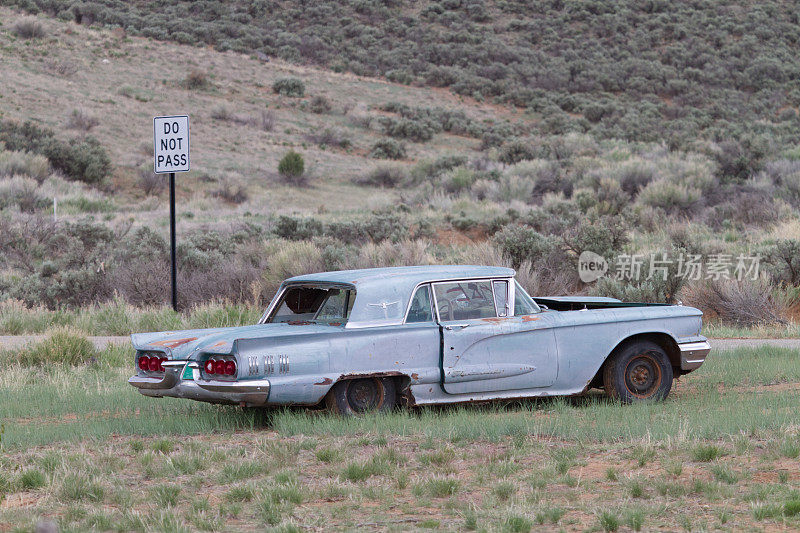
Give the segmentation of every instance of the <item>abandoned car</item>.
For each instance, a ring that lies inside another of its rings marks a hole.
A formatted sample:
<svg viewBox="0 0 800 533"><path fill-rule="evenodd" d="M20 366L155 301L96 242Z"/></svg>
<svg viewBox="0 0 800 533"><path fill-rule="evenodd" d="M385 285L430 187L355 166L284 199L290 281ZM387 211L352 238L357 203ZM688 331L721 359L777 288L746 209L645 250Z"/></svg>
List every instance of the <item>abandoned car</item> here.
<svg viewBox="0 0 800 533"><path fill-rule="evenodd" d="M386 410L395 406L482 401L498 399L583 394L593 387L602 388L612 398L625 402L667 398L674 378L699 368L711 347L701 334L701 311L680 305L627 303L611 298L573 297L531 298L515 280L514 269L479 266L418 266L330 272L293 277L285 281L257 324L251 326L132 334L137 372L128 382L143 394L249 406L314 405L323 403L341 415Z"/></svg>

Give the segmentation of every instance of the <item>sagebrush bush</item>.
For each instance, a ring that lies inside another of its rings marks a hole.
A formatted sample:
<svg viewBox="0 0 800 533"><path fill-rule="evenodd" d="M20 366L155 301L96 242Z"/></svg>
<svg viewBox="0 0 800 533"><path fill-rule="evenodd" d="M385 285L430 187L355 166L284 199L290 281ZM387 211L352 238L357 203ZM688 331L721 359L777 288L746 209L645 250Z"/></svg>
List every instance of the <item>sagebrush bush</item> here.
<svg viewBox="0 0 800 533"><path fill-rule="evenodd" d="M780 239L775 244L767 246L762 251L765 261L767 269L776 281L784 282L794 286L800 285L800 240L792 239Z"/></svg>
<svg viewBox="0 0 800 533"><path fill-rule="evenodd" d="M280 78L275 81L272 86L272 91L277 94L290 97L303 97L305 93L305 85L302 80L291 77L284 78Z"/></svg>
<svg viewBox="0 0 800 533"><path fill-rule="evenodd" d="M402 185L408 178L407 174L404 168L400 167L384 166L380 166L365 174L357 177L353 180L356 184L363 185L369 185L379 187L394 188Z"/></svg>
<svg viewBox="0 0 800 533"><path fill-rule="evenodd" d="M435 132L433 128L421 121L403 118L385 117L381 117L380 121L385 134L395 138L406 139L416 142L425 142L431 139Z"/></svg>
<svg viewBox="0 0 800 533"><path fill-rule="evenodd" d="M212 84L207 73L201 70L193 69L187 74L182 83L183 87L190 90L205 90L211 88Z"/></svg>
<svg viewBox="0 0 800 533"><path fill-rule="evenodd" d="M225 201L234 204L241 204L249 199L249 195L247 191L247 187L242 183L234 179L227 178L220 181L220 187L217 189L211 192L211 195L220 198Z"/></svg>
<svg viewBox="0 0 800 533"><path fill-rule="evenodd" d="M99 120L94 116L88 113L87 111L79 109L73 109L67 118L66 127L72 129L76 129L82 131L89 131L99 124Z"/></svg>
<svg viewBox="0 0 800 533"><path fill-rule="evenodd" d="M339 129L335 128L324 128L323 130L308 134L304 137L308 140L322 147L335 147L343 149L349 148L352 144L351 140L347 137L346 133Z"/></svg>
<svg viewBox="0 0 800 533"><path fill-rule="evenodd" d="M68 178L91 184L100 184L111 171L111 162L105 150L95 138L89 136L64 142L56 139L53 131L36 125L29 121L22 124L11 121L0 121L0 142L5 143L6 149L16 151L27 151L45 156L49 161L52 168L63 172Z"/></svg>
<svg viewBox="0 0 800 533"><path fill-rule="evenodd" d="M13 178L0 181L0 210L13 206L17 206L22 213L32 213L39 209L47 207L51 204L52 200L43 196L40 192L36 180L21 176L14 176Z"/></svg>
<svg viewBox="0 0 800 533"><path fill-rule="evenodd" d="M498 160L507 165L512 165L523 161L535 159L539 156L539 153L533 145L529 142L521 140L516 140L505 143L501 147L498 154Z"/></svg>
<svg viewBox="0 0 800 533"><path fill-rule="evenodd" d="M552 238L544 235L529 227L518 225L509 225L495 235L493 239L494 243L504 256L509 259L514 268L518 267L525 261L535 261L550 254L558 244Z"/></svg>
<svg viewBox="0 0 800 533"><path fill-rule="evenodd" d="M701 191L692 187L686 185L675 183L665 180L659 180L650 183L642 190L638 196L637 200L646 205L663 209L669 213L680 213L688 215L697 208L702 196Z"/></svg>
<svg viewBox="0 0 800 533"><path fill-rule="evenodd" d="M318 96L313 97L309 103L309 109L312 113L319 114L323 114L328 113L332 110L332 106L330 102L326 97L321 95L316 95Z"/></svg>
<svg viewBox="0 0 800 533"><path fill-rule="evenodd" d="M36 19L31 17L32 18L24 18L15 22L12 28L16 35L25 39L30 39L41 38L46 35L46 31L44 25Z"/></svg>
<svg viewBox="0 0 800 533"><path fill-rule="evenodd" d="M764 279L750 280L721 279L688 285L683 292L684 302L698 308L704 312L708 318L717 318L723 322L741 327L749 327L768 324L786 324L786 311L774 297L768 282Z"/></svg>
<svg viewBox="0 0 800 533"><path fill-rule="evenodd" d="M148 167L140 168L138 174L140 186L146 195L156 195L165 189L168 183L163 175L154 173L152 167Z"/></svg>
<svg viewBox="0 0 800 533"><path fill-rule="evenodd" d="M406 150L405 145L394 140L388 139L386 140L380 140L373 145L370 151L369 156L376 159L390 159L395 160L404 159L406 156Z"/></svg>
<svg viewBox="0 0 800 533"><path fill-rule="evenodd" d="M0 153L0 177L9 177L17 175L30 177L35 179L40 183L50 175L50 164L47 158L41 155L35 153L20 151L8 151L2 150Z"/></svg>

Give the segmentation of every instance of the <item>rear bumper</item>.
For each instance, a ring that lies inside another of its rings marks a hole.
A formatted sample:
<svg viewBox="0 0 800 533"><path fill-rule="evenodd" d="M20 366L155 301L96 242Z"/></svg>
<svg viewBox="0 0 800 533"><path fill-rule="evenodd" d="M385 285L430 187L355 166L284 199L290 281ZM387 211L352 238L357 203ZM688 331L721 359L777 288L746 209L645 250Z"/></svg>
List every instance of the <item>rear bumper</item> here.
<svg viewBox="0 0 800 533"><path fill-rule="evenodd" d="M706 340L699 341L680 344L678 346L680 350L681 362L681 370L688 372L699 368L704 362L709 353L711 348L710 343Z"/></svg>
<svg viewBox="0 0 800 533"><path fill-rule="evenodd" d="M189 399L213 403L232 404L237 404L251 407L264 406L267 402L270 390L270 381L263 379L239 381L206 380L200 378L197 363L184 361L169 361L164 363L165 373L163 378L136 375L129 378L128 383L139 390L141 394L152 397L172 397ZM193 379L181 379L187 365L193 370Z"/></svg>

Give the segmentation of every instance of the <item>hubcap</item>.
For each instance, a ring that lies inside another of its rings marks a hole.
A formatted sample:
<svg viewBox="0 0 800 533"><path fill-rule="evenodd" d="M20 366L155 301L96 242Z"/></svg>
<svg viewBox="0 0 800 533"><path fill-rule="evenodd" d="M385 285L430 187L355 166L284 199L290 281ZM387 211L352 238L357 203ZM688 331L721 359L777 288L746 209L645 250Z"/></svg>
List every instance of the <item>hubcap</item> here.
<svg viewBox="0 0 800 533"><path fill-rule="evenodd" d="M628 391L635 396L642 398L647 398L653 395L659 388L661 381L661 369L654 357L649 353L644 353L633 358L628 364L625 373L625 381Z"/></svg>
<svg viewBox="0 0 800 533"><path fill-rule="evenodd" d="M349 404L353 411L360 413L370 411L379 408L382 402L383 388L379 380L375 379L362 379L351 382L348 387L347 394L347 399Z"/></svg>

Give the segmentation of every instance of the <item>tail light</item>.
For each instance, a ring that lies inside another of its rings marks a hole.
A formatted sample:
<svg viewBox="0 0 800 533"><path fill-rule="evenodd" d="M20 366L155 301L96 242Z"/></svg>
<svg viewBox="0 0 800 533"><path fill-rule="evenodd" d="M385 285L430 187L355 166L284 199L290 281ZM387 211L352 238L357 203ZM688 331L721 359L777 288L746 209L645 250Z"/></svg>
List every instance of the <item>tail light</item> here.
<svg viewBox="0 0 800 533"><path fill-rule="evenodd" d="M160 354L156 354L152 355L143 355L138 358L138 368L143 371L156 372L165 372L165 367L164 369L163 364L168 358Z"/></svg>
<svg viewBox="0 0 800 533"><path fill-rule="evenodd" d="M235 359L216 357L208 360L204 363L203 368L206 374L210 376L235 376L237 371L237 367Z"/></svg>

